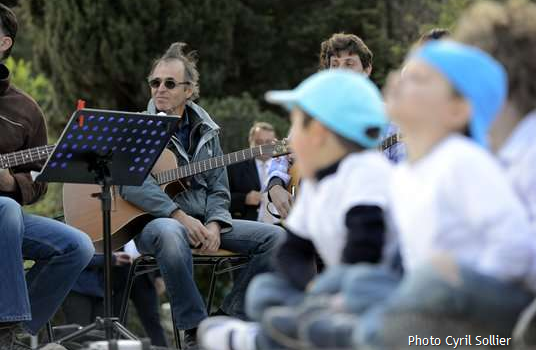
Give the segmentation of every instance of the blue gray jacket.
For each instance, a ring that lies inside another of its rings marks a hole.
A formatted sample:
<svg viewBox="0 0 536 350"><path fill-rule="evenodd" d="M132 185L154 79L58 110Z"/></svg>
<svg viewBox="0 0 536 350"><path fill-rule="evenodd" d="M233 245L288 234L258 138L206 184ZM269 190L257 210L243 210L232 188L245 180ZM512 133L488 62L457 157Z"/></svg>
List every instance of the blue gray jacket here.
<svg viewBox="0 0 536 350"><path fill-rule="evenodd" d="M190 190L181 192L172 199L162 191L153 177L149 176L141 186L122 186L120 193L123 198L155 217L169 217L174 210L179 208L187 214L200 220L205 223L216 221L224 228L231 227L231 216L229 212L230 196L227 174L223 167L195 175L191 180ZM200 128L200 136L191 160L177 137L173 136L168 148L175 154L180 165L221 155L222 151L219 139L219 126L214 122L206 111L195 103L189 101L186 106L193 133L196 128ZM147 109L147 113L157 113L154 103L150 99Z"/></svg>

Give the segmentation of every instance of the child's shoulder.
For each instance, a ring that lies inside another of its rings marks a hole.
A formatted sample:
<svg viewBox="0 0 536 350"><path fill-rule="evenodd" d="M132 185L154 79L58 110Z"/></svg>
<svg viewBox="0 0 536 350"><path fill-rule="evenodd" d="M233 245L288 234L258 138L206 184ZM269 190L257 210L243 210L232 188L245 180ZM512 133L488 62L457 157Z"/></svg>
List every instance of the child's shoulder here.
<svg viewBox="0 0 536 350"><path fill-rule="evenodd" d="M347 202L369 202L382 204L386 202L393 166L380 151L364 151L366 152L356 153L346 156L341 162L334 176L325 183L325 186L330 188L331 192L329 196L336 198L342 205Z"/></svg>
<svg viewBox="0 0 536 350"><path fill-rule="evenodd" d="M449 138L445 143L436 158L437 162L444 162L438 168L442 169L435 172L434 176L436 176L440 182L445 181L451 186L461 190L466 191L471 188L479 188L485 191L492 192L502 191L502 188L508 186L508 180L505 172L494 155L484 148L475 143L471 140L461 135L457 135Z"/></svg>
<svg viewBox="0 0 536 350"><path fill-rule="evenodd" d="M357 153L353 153L347 156L342 160L337 173L353 175L361 173L366 173L370 174L379 173L388 173L393 169L393 165L389 161L381 152L369 150Z"/></svg>
<svg viewBox="0 0 536 350"><path fill-rule="evenodd" d="M434 150L432 158L437 162L441 162L452 171L454 170L463 169L469 171L469 169L479 169L481 170L493 168L499 168L497 161L493 155L488 151L480 146L470 139L464 136L458 135L454 135L449 137L438 146L436 150Z"/></svg>

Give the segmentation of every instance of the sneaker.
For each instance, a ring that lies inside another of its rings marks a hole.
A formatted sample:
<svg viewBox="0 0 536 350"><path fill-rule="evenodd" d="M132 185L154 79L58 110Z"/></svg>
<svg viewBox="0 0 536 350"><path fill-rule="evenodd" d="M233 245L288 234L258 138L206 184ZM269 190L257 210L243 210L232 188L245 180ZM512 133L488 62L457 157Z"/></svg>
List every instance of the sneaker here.
<svg viewBox="0 0 536 350"><path fill-rule="evenodd" d="M256 350L256 339L259 328L259 323L241 321L235 318L223 316L217 316L211 317L203 321L199 326L197 334L200 346L205 350Z"/></svg>
<svg viewBox="0 0 536 350"><path fill-rule="evenodd" d="M198 350L199 348L198 346L196 332L197 334L197 329L193 329L185 330L184 333L184 339L183 337L184 343L184 349L191 350Z"/></svg>
<svg viewBox="0 0 536 350"><path fill-rule="evenodd" d="M282 345L287 348L294 349L299 349L302 345L298 337L298 329L300 318L299 312L294 307L272 307L267 309L262 319L262 326L266 333L266 335L277 343Z"/></svg>
<svg viewBox="0 0 536 350"><path fill-rule="evenodd" d="M334 314L331 312L322 311L312 315L301 323L298 332L298 338L305 344L303 348L312 349L353 349L353 344L352 338L354 330L358 323L358 317L355 315L339 313Z"/></svg>
<svg viewBox="0 0 536 350"><path fill-rule="evenodd" d="M268 309L263 317L262 324L268 336L272 338L278 343L292 349L298 349L304 345L300 340L298 334L299 325L309 318L313 314L330 309L331 305L331 298L327 297L316 297L306 299L302 304L296 307L273 307Z"/></svg>
<svg viewBox="0 0 536 350"><path fill-rule="evenodd" d="M18 341L17 334L21 331L18 323L10 325L0 328L0 350L27 350L30 348Z"/></svg>

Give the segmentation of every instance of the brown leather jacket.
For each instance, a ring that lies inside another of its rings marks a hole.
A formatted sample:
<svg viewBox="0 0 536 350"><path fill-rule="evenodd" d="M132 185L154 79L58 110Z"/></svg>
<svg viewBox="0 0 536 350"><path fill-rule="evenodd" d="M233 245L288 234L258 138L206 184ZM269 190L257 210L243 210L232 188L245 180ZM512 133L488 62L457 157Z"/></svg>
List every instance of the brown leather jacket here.
<svg viewBox="0 0 536 350"><path fill-rule="evenodd" d="M20 150L41 146L47 144L47 134L45 118L41 110L35 101L29 96L20 90L10 84L10 73L6 66L0 63L0 155ZM8 193L0 191L0 195L10 197L14 199L22 205L34 203L46 192L47 186L45 183L37 183L33 181L29 171L39 171L45 162L41 161L16 167L10 170L14 176L17 186L17 190L12 193Z"/></svg>

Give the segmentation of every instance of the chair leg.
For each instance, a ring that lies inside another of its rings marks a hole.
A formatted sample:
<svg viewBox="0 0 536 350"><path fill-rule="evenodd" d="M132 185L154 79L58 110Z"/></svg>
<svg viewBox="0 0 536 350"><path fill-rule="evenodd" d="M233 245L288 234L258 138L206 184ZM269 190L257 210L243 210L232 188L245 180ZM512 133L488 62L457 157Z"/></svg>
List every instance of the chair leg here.
<svg viewBox="0 0 536 350"><path fill-rule="evenodd" d="M119 317L119 321L121 324L125 324L128 309L128 305L129 299L133 284L135 279L138 266L138 259L135 259L130 267L127 279L127 284L124 292L122 298L121 307Z"/></svg>
<svg viewBox="0 0 536 350"><path fill-rule="evenodd" d="M180 333L175 323L175 317L173 313L173 309L170 305L171 310L171 314L173 329L174 336L176 347L177 345L177 349L181 350L182 348L181 340L180 337Z"/></svg>
<svg viewBox="0 0 536 350"><path fill-rule="evenodd" d="M212 268L209 287L209 291L207 303L207 314L210 315L215 292L215 288L217 277L217 272L224 261L219 259L216 263L214 263Z"/></svg>
<svg viewBox="0 0 536 350"><path fill-rule="evenodd" d="M46 327L48 339L49 343L54 342L54 332L51 321L48 321L46 324Z"/></svg>

